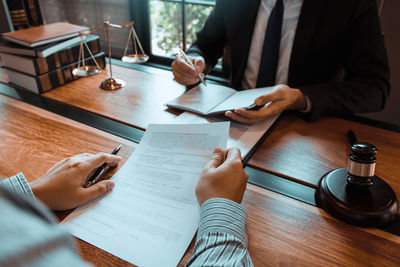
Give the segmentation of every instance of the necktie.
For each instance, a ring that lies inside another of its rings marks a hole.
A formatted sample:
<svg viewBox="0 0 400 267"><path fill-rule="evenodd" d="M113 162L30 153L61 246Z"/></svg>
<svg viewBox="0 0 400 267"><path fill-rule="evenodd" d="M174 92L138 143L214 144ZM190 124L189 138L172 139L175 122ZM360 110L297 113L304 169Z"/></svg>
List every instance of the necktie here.
<svg viewBox="0 0 400 267"><path fill-rule="evenodd" d="M281 34L283 15L284 8L283 4L283 0L277 0L275 5L271 12L268 22L264 40L262 54L258 76L257 80L256 87L262 87L275 85L275 81L277 69L279 54Z"/></svg>

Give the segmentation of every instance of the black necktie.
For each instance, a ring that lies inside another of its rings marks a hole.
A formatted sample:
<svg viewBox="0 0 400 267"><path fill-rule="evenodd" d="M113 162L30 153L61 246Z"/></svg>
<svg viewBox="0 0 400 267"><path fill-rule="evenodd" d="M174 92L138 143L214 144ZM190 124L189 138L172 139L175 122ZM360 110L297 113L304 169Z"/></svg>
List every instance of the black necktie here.
<svg viewBox="0 0 400 267"><path fill-rule="evenodd" d="M256 87L262 87L275 85L275 81L277 69L279 54L281 34L283 15L284 8L283 4L283 0L277 0L275 5L271 12L268 22L264 40L262 54L258 76L257 80Z"/></svg>

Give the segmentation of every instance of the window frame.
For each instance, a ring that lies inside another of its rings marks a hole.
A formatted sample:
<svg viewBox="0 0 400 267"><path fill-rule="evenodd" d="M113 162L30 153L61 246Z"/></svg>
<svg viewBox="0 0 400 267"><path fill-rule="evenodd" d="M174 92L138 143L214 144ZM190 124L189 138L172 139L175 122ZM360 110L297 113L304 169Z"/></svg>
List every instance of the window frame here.
<svg viewBox="0 0 400 267"><path fill-rule="evenodd" d="M149 55L149 61L143 64L167 70L171 70L171 64L174 58L169 56L157 55L152 53L151 31L150 0L127 0L130 21L134 21L134 25L136 33L142 45L144 52ZM215 6L216 1L212 0L158 0L162 2L176 3L181 5L181 25L182 29L185 29L182 34L182 40L185 45L187 41L186 30L187 21L186 16L188 5ZM207 76L207 79L227 83L228 74L222 71L222 67L218 66Z"/></svg>
<svg viewBox="0 0 400 267"><path fill-rule="evenodd" d="M135 29L142 44L145 53L149 55L149 61L145 64L169 70L171 70L170 66L173 60L173 57L164 56L153 54L151 51L151 30L150 11L149 2L152 0L130 0L130 9L131 19L135 21ZM209 6L214 6L216 2L215 1L201 0L158 0L164 2L178 3L182 5L181 11L182 13L182 28L186 29L186 5L191 4ZM213 80L221 81L226 83L227 75L223 71L221 67L218 67L213 69L209 76ZM184 44L186 44L186 30L184 30L182 38Z"/></svg>

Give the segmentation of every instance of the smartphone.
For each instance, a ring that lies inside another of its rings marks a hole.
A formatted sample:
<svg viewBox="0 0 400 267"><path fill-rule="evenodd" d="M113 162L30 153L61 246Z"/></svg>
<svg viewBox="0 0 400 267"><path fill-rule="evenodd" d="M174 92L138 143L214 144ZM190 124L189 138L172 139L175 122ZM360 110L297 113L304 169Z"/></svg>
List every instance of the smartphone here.
<svg viewBox="0 0 400 267"><path fill-rule="evenodd" d="M249 110L258 110L264 106L258 106L254 103L250 105L249 106L244 108L244 109Z"/></svg>

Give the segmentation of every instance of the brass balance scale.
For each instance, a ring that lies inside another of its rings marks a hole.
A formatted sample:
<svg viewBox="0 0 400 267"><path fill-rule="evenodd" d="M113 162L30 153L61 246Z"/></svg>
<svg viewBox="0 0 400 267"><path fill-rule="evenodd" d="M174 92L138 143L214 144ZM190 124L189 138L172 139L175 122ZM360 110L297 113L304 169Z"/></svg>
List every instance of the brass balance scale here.
<svg viewBox="0 0 400 267"><path fill-rule="evenodd" d="M120 59L124 62L130 64L138 64L145 63L149 58L149 56L145 54L141 44L137 35L133 27L134 23L133 21L129 23L122 25L111 24L110 22L106 20L103 25L100 26L92 31L88 32L84 32L80 33L81 40L78 61L78 67L72 71L73 75L83 77L94 75L100 73L102 70L95 59L89 47L86 42L86 36L93 34L100 30L105 29L106 33L108 56L109 60L109 77L103 81L99 86L101 89L108 90L114 90L119 89L125 86L126 82L120 79L114 78L112 73L111 56L110 40L110 36L109 32L110 28L116 28L121 29L126 28L130 28L128 38L125 47L123 57ZM96 65L86 65L85 60L85 54L84 49L86 49L90 55L92 60ZM134 49L134 53L127 55L127 51L131 38L133 39ZM138 47L139 45L140 52L138 52Z"/></svg>

